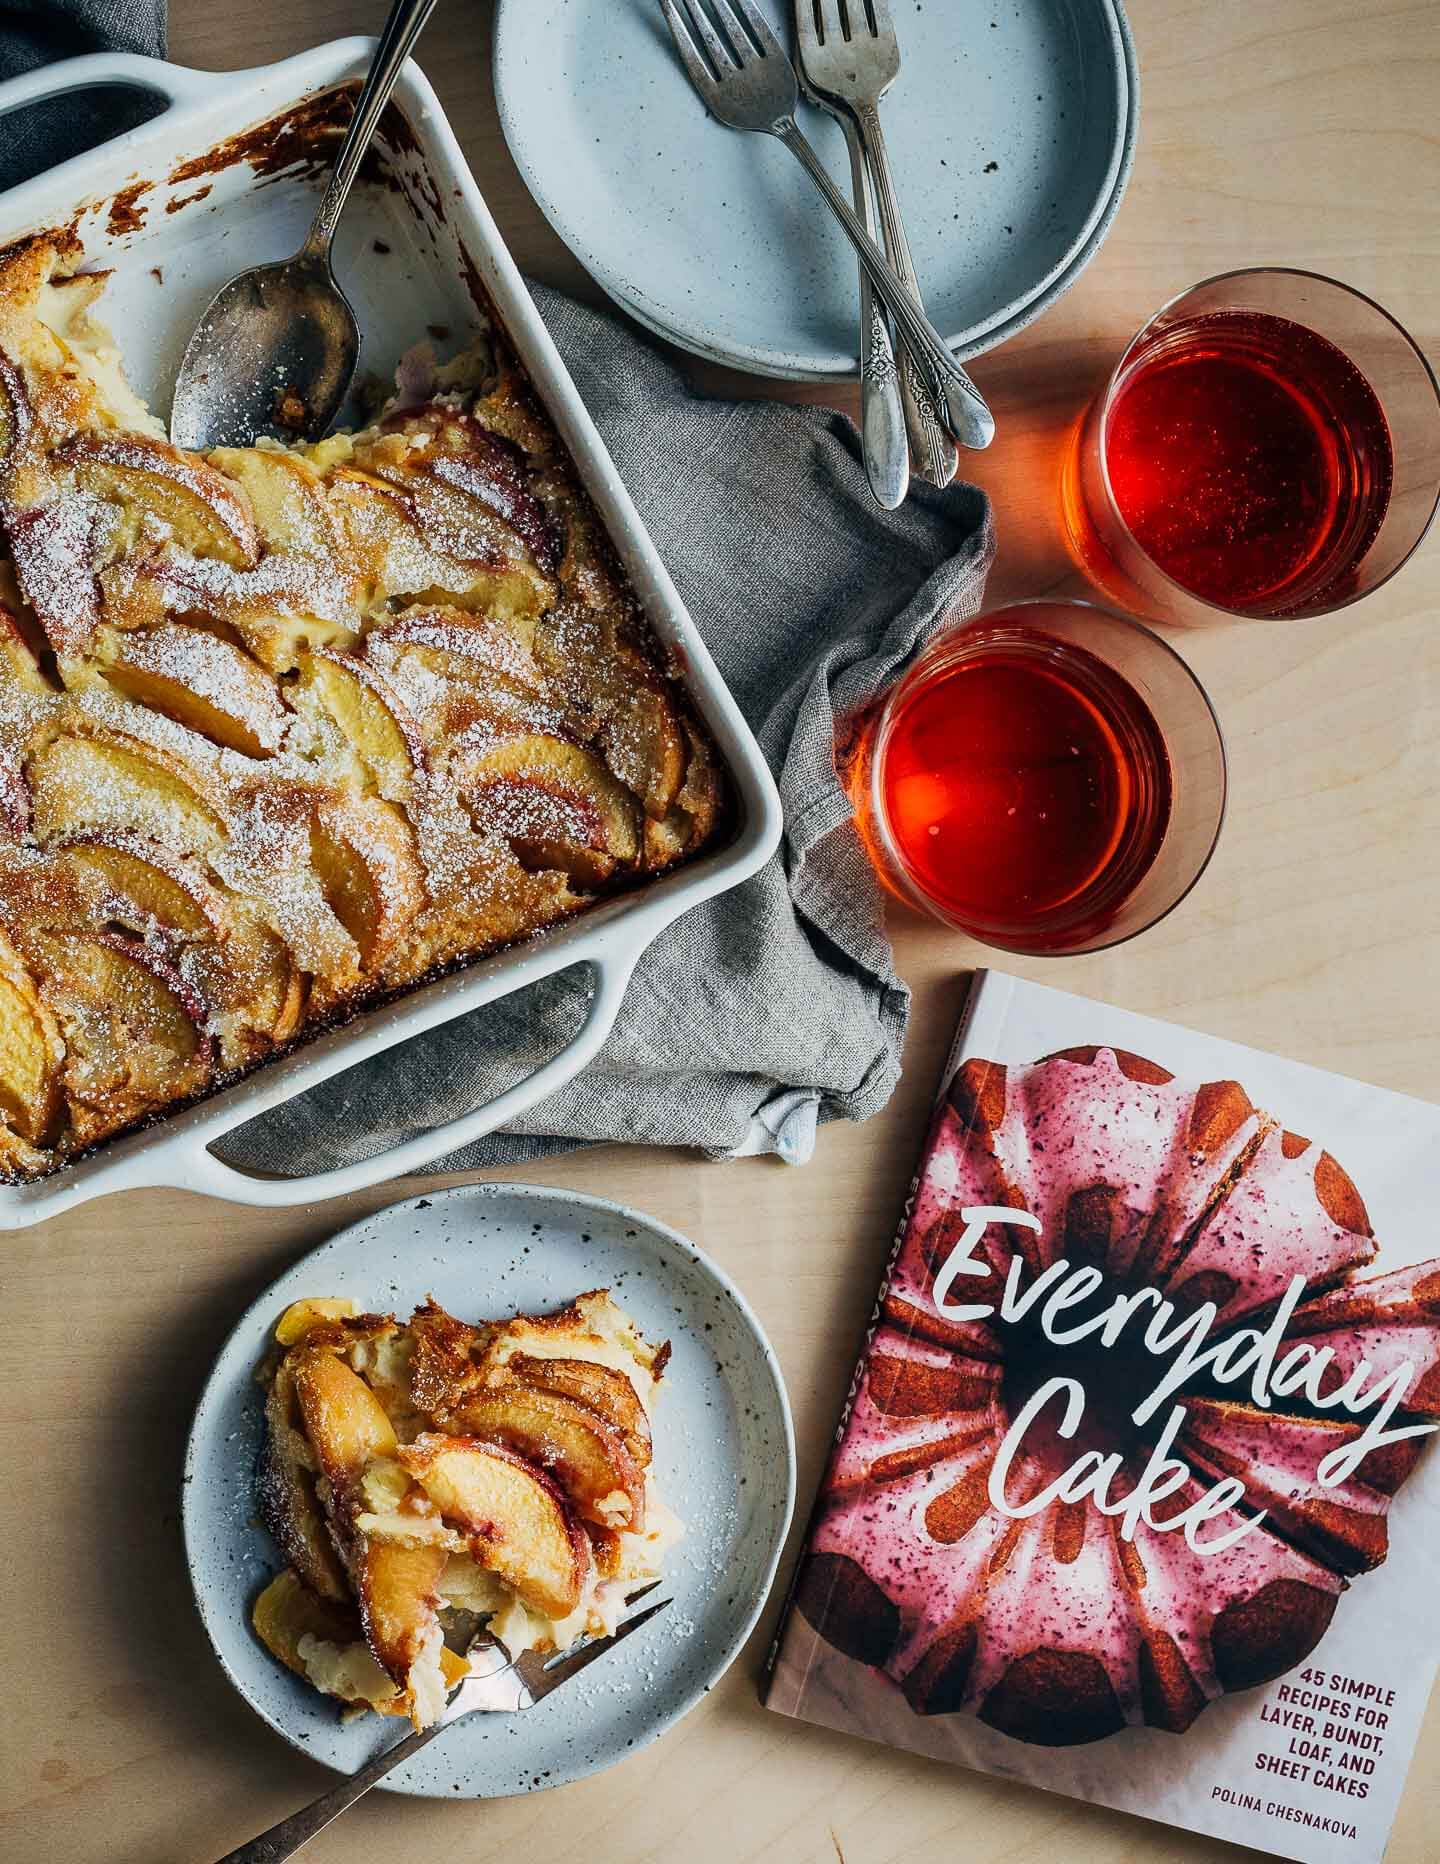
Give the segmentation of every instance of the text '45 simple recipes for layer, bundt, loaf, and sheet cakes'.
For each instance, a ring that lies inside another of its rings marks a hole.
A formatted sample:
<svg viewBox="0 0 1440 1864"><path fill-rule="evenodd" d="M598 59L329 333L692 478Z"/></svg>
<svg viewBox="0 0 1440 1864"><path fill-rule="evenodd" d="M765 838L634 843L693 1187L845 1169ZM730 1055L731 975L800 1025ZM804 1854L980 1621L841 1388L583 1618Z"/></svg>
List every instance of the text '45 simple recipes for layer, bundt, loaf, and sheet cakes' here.
<svg viewBox="0 0 1440 1864"><path fill-rule="evenodd" d="M1303 1858L1381 1855L1440 1649L1440 1617L1425 1556L1440 1522L1440 1455L1428 1450L1440 1416L1440 1259L1430 1259L1440 1192L1440 1112L1416 1102L996 973L982 973L969 1003L802 1556L766 1699L781 1711ZM1388 1516L1404 1504L1411 1518L1392 1538Z"/></svg>

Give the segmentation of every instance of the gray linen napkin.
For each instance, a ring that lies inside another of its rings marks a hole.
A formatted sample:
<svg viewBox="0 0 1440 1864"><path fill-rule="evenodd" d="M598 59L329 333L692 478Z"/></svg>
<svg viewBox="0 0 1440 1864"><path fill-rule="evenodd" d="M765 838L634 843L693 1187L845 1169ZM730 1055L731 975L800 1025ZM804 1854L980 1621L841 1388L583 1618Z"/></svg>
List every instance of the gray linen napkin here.
<svg viewBox="0 0 1440 1864"><path fill-rule="evenodd" d="M885 514L868 497L853 424L826 410L701 399L664 357L614 319L540 289L541 311L660 552L778 780L787 825L781 853L749 883L687 913L642 957L614 1032L588 1070L513 1126L437 1163L452 1170L529 1158L577 1144L616 1140L698 1147L715 1157L773 1151L797 1163L810 1155L816 1119L864 1119L883 1107L896 1082L909 1002L884 932L883 895L856 837L834 764L835 727L871 700L938 625L976 613L994 548L987 500L973 485L917 491L901 512ZM550 980L397 1048L241 1128L216 1147L232 1164L290 1174L351 1162L465 1111L549 1055L583 1015L586 987L574 973Z"/></svg>
<svg viewBox="0 0 1440 1864"><path fill-rule="evenodd" d="M0 0L0 79L12 77L52 61L98 51L122 50L163 57L165 50L165 6L157 0ZM0 190L7 188L143 121L163 107L152 95L125 89L106 89L65 96L0 119Z"/></svg>
<svg viewBox="0 0 1440 1864"><path fill-rule="evenodd" d="M817 1118L866 1118L885 1105L897 1078L909 1001L884 934L883 895L850 827L850 808L834 772L835 738L938 626L976 613L994 548L987 501L974 486L917 491L901 513L883 514L867 494L853 426L838 414L760 402L728 403L698 398L666 360L615 320L541 290L540 308L665 561L775 773L785 808L782 852L751 882L686 914L641 959L615 1030L590 1069L511 1128L436 1163L447 1170L509 1162L580 1144L617 1140L695 1146L717 1157L769 1151L798 1163L810 1155ZM291 1175L354 1161L459 1115L540 1064L580 1023L588 996L582 972L544 982L384 1054L236 1131L217 1148L233 1164ZM17 11L0 0L0 76L104 46L161 52L164 9L153 0L40 0ZM6 119L0 130L0 187L138 121L133 96L106 92Z"/></svg>

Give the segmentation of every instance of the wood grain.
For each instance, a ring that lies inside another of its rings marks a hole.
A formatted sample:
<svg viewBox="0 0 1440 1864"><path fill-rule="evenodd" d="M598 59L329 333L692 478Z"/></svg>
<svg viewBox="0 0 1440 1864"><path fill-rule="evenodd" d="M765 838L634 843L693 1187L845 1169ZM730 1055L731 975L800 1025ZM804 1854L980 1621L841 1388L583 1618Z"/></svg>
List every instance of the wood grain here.
<svg viewBox="0 0 1440 1864"><path fill-rule="evenodd" d="M213 1354L241 1308L304 1248L410 1185L290 1213L256 1213L179 1195L128 1194L5 1240L1 1438L9 1523L0 1643L10 1731L0 1783L0 1856L10 1864L204 1864L320 1790L331 1777L264 1730L218 1671L192 1609L177 1529L178 1462L190 1411ZM1038 978L1434 1099L1440 1097L1440 758L1440 558L1432 546L1363 607L1328 621L1205 629L1180 643L1213 694L1229 735L1234 803L1218 857L1200 889L1168 922L1119 952L1015 967ZM1136 323L1174 291L1213 271L1266 260L1329 270L1375 295L1440 354L1440 150L1433 125L1440 45L1433 6L1333 0L1132 0L1143 74L1140 151L1132 184L1107 245L1080 283L1035 326L974 367L999 417L1000 440L973 468L994 498L1002 540L994 596L1076 589L1056 525L1056 440ZM804 1864L1025 1864L1062 1855L1072 1864L1247 1855L1213 1843L780 1720L757 1707L755 1683L775 1607L722 1688L660 1743L603 1777L560 1791L478 1807L374 1795L306 1851L318 1864L361 1856L408 1864L434 1859ZM696 1238L739 1278L777 1344L794 1399L806 1500L848 1376L960 990L979 949L897 910L892 932L915 1005L905 1079L890 1109L863 1129L828 1128L808 1170L610 1148L523 1174L636 1202ZM430 25L421 56L517 258L534 275L597 296L523 191L497 125L489 81L489 4L449 4ZM239 69L380 22L381 0L173 0L172 56L192 65ZM1440 1829L1440 1699L1422 1737L1390 1855L1393 1864L1433 1861ZM775 393L773 386L703 371L713 391Z"/></svg>

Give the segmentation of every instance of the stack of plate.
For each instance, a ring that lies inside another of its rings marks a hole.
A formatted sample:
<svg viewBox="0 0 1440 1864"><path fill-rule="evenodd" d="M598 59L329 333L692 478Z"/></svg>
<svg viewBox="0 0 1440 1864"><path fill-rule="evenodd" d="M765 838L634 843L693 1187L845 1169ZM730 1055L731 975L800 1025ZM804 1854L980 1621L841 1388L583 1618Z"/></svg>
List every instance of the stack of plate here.
<svg viewBox="0 0 1440 1864"><path fill-rule="evenodd" d="M499 111L515 161L551 224L603 287L638 320L685 348L712 360L778 378L853 377L856 373L856 269L853 255L792 156L773 138L735 133L709 118L679 65L657 0L502 0L494 38ZM931 317L961 358L986 352L1025 326L1072 284L1099 247L1120 202L1133 158L1138 100L1134 49L1122 8L1109 0L892 0L903 68L884 105L887 135L915 258ZM849 182L844 138L833 120L804 104L801 120L837 178ZM787 43L791 0L759 0Z"/></svg>

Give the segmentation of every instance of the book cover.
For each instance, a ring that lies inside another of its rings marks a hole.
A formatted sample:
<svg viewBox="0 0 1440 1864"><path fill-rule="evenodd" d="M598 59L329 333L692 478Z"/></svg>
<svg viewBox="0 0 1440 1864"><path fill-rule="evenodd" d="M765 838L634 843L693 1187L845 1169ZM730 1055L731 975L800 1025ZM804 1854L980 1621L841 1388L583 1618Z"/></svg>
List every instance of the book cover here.
<svg viewBox="0 0 1440 1864"><path fill-rule="evenodd" d="M1440 1445L1440 1108L998 972L980 972L965 1009L772 1657L768 1706L830 1727L1314 1864L1382 1857L1440 1655Z"/></svg>

